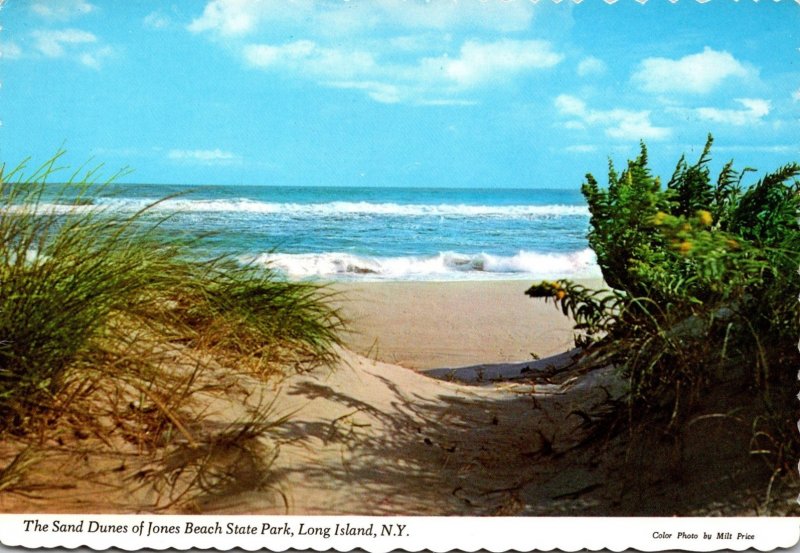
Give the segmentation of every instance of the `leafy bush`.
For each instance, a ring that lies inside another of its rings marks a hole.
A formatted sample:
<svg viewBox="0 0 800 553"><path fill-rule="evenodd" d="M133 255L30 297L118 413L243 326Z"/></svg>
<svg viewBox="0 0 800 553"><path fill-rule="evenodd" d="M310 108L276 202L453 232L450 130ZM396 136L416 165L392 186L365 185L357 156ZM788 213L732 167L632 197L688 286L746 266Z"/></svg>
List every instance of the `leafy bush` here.
<svg viewBox="0 0 800 553"><path fill-rule="evenodd" d="M769 418L792 419L795 382L798 363L797 340L800 330L797 299L800 292L800 226L797 219L800 207L800 165L793 162L767 175L748 187L741 184L749 169L735 171L730 161L713 182L708 166L712 141L711 135L698 161L690 166L682 156L666 187L649 171L647 147L642 143L640 154L619 174L610 163L607 189L602 189L590 174L582 188L591 213L590 242L610 291L590 291L568 281L545 282L528 289L529 296L551 298L576 320L580 344L594 346L619 367L630 380L630 407L668 415L671 425L680 424L712 385L725 381L741 382L760 392Z"/></svg>

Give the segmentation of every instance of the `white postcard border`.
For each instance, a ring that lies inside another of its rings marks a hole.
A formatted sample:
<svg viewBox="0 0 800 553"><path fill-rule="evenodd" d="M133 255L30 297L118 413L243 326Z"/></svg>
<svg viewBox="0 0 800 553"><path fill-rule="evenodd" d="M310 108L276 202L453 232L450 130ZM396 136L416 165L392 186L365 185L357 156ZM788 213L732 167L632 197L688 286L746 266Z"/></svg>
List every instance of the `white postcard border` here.
<svg viewBox="0 0 800 553"><path fill-rule="evenodd" d="M794 547L800 542L800 517L683 518L465 517L332 517L238 515L234 516L110 515L63 515L15 514L0 516L0 543L8 547L43 548L66 548L89 547L96 550L116 548L128 551L143 549L231 549L283 551L288 549L349 551L357 548L374 553L384 553L395 550L444 552L456 549L464 551L509 551L603 549L618 551L631 548L641 551L685 550L690 551L746 550L753 549L763 551Z"/></svg>

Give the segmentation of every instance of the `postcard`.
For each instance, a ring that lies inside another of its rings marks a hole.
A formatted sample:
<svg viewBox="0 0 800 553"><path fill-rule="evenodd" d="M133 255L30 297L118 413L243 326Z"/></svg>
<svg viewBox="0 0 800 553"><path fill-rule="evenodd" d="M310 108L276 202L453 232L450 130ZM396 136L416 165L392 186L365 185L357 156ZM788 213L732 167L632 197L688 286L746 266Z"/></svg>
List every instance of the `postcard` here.
<svg viewBox="0 0 800 553"><path fill-rule="evenodd" d="M0 544L11 547L322 549L530 551L534 549L763 550L791 547L800 541L798 399L800 316L800 5L796 1L262 0L113 1L109 0L7 0L0 5L0 489Z"/></svg>

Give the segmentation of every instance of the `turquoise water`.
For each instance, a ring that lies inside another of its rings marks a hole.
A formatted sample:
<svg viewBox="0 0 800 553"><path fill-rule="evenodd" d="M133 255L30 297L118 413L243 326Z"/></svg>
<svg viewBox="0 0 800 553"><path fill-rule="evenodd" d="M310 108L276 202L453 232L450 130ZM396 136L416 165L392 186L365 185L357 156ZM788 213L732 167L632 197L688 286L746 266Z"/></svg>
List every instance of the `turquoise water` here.
<svg viewBox="0 0 800 553"><path fill-rule="evenodd" d="M227 186L179 187L180 186L116 185L93 200L94 204L127 211L139 209L166 196L177 194L153 207L154 215L171 215L165 225L172 232L196 236L212 234L201 241L207 254L233 254L246 263L269 264L292 278L316 277L345 280L462 280L504 278L591 277L600 275L587 241L588 209L579 191L551 190L382 188Z"/></svg>

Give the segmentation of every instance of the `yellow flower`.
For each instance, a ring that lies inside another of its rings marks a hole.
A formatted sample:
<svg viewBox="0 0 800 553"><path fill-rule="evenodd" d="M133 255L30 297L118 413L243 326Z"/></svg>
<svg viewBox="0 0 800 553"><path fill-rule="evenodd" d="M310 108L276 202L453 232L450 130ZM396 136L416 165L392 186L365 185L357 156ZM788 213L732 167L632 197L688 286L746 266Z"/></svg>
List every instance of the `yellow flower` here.
<svg viewBox="0 0 800 553"><path fill-rule="evenodd" d="M682 254L686 254L692 250L693 246L693 245L690 241L686 240L682 242L681 242L679 246L679 250Z"/></svg>
<svg viewBox="0 0 800 553"><path fill-rule="evenodd" d="M663 224L667 216L667 214L663 212L659 211L658 211L653 218L653 223L658 226Z"/></svg>
<svg viewBox="0 0 800 553"><path fill-rule="evenodd" d="M706 210L697 210L697 216L701 224L705 226L710 226L713 222L713 218L710 212Z"/></svg>
<svg viewBox="0 0 800 553"><path fill-rule="evenodd" d="M558 300L562 300L566 295L566 294L565 290L561 289L558 289L556 293L556 299Z"/></svg>

